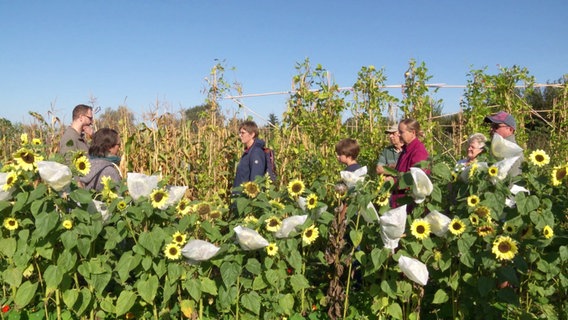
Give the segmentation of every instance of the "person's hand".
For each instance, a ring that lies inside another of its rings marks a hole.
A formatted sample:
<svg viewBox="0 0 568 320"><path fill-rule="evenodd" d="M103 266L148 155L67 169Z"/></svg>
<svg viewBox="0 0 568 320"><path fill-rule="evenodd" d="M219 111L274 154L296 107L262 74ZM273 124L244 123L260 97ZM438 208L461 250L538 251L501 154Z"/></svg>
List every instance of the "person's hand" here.
<svg viewBox="0 0 568 320"><path fill-rule="evenodd" d="M82 127L83 132L85 133L86 137L90 139L92 137L93 133L93 129L91 125L86 125Z"/></svg>

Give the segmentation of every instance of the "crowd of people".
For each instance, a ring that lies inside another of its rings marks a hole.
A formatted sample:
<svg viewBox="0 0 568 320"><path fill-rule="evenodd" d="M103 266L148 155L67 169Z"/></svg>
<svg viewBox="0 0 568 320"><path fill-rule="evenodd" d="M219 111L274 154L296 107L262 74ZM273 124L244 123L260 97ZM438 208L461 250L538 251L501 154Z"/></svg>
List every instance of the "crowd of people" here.
<svg viewBox="0 0 568 320"><path fill-rule="evenodd" d="M121 145L120 136L116 130L108 128L102 128L93 133L94 116L92 107L81 104L74 107L72 123L64 132L61 138L59 152L68 162L77 151L88 154L91 164L91 171L85 176L80 178L80 184L86 188L100 191L103 187L101 182L103 177L107 177L116 182L120 181L122 177L119 169L120 161L119 153ZM396 179L399 173L405 173L420 163L429 159L429 153L420 139L424 136L420 125L415 119L407 118L396 124L390 125L385 131L391 144L384 148L378 156L378 160L376 164L376 173L383 176L388 180L393 180L395 184L389 204L394 208L399 206L398 200L405 195L406 190L397 186ZM259 129L255 121L244 121L239 127L239 136L244 149L237 166L233 186L238 187L248 181L253 181L256 177L265 175L267 171L266 153L264 152L265 142L259 138ZM511 114L501 111L484 118L484 122L490 123L490 136L497 134L507 141L516 143L515 135L516 123ZM345 165L344 171L354 172L362 167L357 161L360 148L355 139L346 138L339 141L335 147L338 161ZM483 133L474 133L467 139L467 153L466 157L457 161L456 168L466 168L476 161L477 157L484 152L487 139ZM430 174L428 166L422 166L425 173Z"/></svg>

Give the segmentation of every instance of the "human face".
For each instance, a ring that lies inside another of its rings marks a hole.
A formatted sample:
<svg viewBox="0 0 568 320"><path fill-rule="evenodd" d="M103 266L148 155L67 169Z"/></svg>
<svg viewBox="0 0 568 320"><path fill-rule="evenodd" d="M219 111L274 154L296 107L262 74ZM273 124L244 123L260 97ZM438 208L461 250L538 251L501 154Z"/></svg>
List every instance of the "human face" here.
<svg viewBox="0 0 568 320"><path fill-rule="evenodd" d="M482 144L478 141L474 140L469 145L467 151L467 157L469 160L470 161L474 160L483 150Z"/></svg>
<svg viewBox="0 0 568 320"><path fill-rule="evenodd" d="M514 129L511 127L505 124L499 123L492 123L491 126L491 130L490 132L491 136L496 133L500 135L501 137L506 138L510 136L514 133Z"/></svg>
<svg viewBox="0 0 568 320"><path fill-rule="evenodd" d="M411 142L416 138L416 134L415 130L410 130L406 124L402 123L400 123L398 127L398 132L400 136L400 138L405 145L407 145Z"/></svg>
<svg viewBox="0 0 568 320"><path fill-rule="evenodd" d="M93 124L93 114L92 110L89 109L86 113L81 116L83 119L83 126L89 126Z"/></svg>
<svg viewBox="0 0 568 320"><path fill-rule="evenodd" d="M117 155L120 149L121 145L121 143L119 139L118 143L113 146L109 149L109 153L113 155Z"/></svg>
<svg viewBox="0 0 568 320"><path fill-rule="evenodd" d="M396 145L394 146L401 144L401 140L400 135L398 131L394 131L396 132L390 132L388 133L388 137L392 145Z"/></svg>
<svg viewBox="0 0 568 320"><path fill-rule="evenodd" d="M239 134L241 142L248 147L250 147L254 142L254 134L252 133L250 133L243 128L242 127L239 131Z"/></svg>

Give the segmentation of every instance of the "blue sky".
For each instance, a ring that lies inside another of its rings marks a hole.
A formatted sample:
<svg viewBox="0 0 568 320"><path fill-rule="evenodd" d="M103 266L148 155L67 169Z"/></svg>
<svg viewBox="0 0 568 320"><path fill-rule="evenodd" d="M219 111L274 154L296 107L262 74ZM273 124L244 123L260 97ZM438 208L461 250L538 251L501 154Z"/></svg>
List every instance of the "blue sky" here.
<svg viewBox="0 0 568 320"><path fill-rule="evenodd" d="M241 83L244 94L289 91L297 63L308 57L313 65L320 64L329 71L340 87L352 86L361 67L371 65L384 69L388 84L401 84L410 59L425 62L434 83L465 85L469 70L487 68L488 73L498 73L498 65L509 67L515 65L526 67L539 83L556 80L568 72L568 42L566 38L568 3L564 0L530 1L458 1L454 0L426 1L249 1L131 0L109 1L26 1L0 0L0 117L15 122L31 123L33 119L27 111L37 112L48 118L51 111L66 123L70 122L72 108L78 103L88 103L93 97L102 109L125 105L139 117L151 111L172 112L204 103L205 79L217 61L225 61L227 81ZM246 107L239 109L235 103L224 101L221 106L227 114L252 115L259 122L271 112L280 118L285 109L286 95L242 99ZM436 97L444 100L444 113L457 111L462 89L440 89Z"/></svg>

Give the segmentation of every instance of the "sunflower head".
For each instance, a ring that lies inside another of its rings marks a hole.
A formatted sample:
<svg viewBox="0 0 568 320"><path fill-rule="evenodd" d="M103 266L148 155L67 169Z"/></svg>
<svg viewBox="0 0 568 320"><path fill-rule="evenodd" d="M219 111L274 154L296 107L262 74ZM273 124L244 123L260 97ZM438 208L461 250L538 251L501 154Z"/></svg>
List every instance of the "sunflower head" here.
<svg viewBox="0 0 568 320"><path fill-rule="evenodd" d="M302 240L303 244L308 245L312 244L318 237L319 236L319 232L318 228L313 225L311 225L311 226L305 229L302 234Z"/></svg>
<svg viewBox="0 0 568 320"><path fill-rule="evenodd" d="M20 136L20 140L22 145L28 144L29 140L28 138L28 134L26 133L22 133Z"/></svg>
<svg viewBox="0 0 568 320"><path fill-rule="evenodd" d="M548 239L552 238L554 234L553 229L548 225L546 225L543 229L542 233L545 238Z"/></svg>
<svg viewBox="0 0 568 320"><path fill-rule="evenodd" d="M475 214L481 219L489 220L490 222L491 216L491 209L486 206L479 206L474 209L474 214Z"/></svg>
<svg viewBox="0 0 568 320"><path fill-rule="evenodd" d="M306 199L306 205L307 209L312 209L316 208L318 201L318 196L312 193L313 194L308 195Z"/></svg>
<svg viewBox="0 0 568 320"><path fill-rule="evenodd" d="M214 210L212 210L209 215L209 218L214 220L216 219L220 219L222 216L222 212L220 210L216 209Z"/></svg>
<svg viewBox="0 0 568 320"><path fill-rule="evenodd" d="M167 202L168 197L169 197L167 192L165 190L161 189L155 189L150 195L150 199L153 207L156 208L163 208Z"/></svg>
<svg viewBox="0 0 568 320"><path fill-rule="evenodd" d="M12 171L8 173L6 177L6 182L3 187L3 191L7 191L13 187L16 183L18 179L18 175L17 172L13 171Z"/></svg>
<svg viewBox="0 0 568 320"><path fill-rule="evenodd" d="M456 217L457 218L452 219L449 225L448 229L452 234L457 235L461 235L465 230L465 223L460 219Z"/></svg>
<svg viewBox="0 0 568 320"><path fill-rule="evenodd" d="M494 229L492 225L488 224L484 224L484 225L478 227L477 230L479 236L484 237L488 236L493 234L495 230Z"/></svg>
<svg viewBox="0 0 568 320"><path fill-rule="evenodd" d="M285 208L284 204L283 204L278 200L280 199L275 199L273 200L269 200L269 202L270 206L279 210L283 210Z"/></svg>
<svg viewBox="0 0 568 320"><path fill-rule="evenodd" d="M42 143L40 139L36 138L32 139L32 145L37 146L41 145Z"/></svg>
<svg viewBox="0 0 568 320"><path fill-rule="evenodd" d="M478 196L476 195L471 195L467 198L467 202L468 206L473 207L477 206L479 204L480 200Z"/></svg>
<svg viewBox="0 0 568 320"><path fill-rule="evenodd" d="M275 256L277 254L278 250L278 246L274 243L268 243L270 244L266 247L266 251L269 256Z"/></svg>
<svg viewBox="0 0 568 320"><path fill-rule="evenodd" d="M472 225L478 225L479 223L479 218L475 213L471 213L473 214L470 214L469 219Z"/></svg>
<svg viewBox="0 0 568 320"><path fill-rule="evenodd" d="M497 259L502 260L512 260L518 251L517 242L508 236L499 236L493 243L492 251L495 255Z"/></svg>
<svg viewBox="0 0 568 320"><path fill-rule="evenodd" d="M567 173L568 166L564 166L560 167L555 167L552 171L551 175L552 185L555 186L559 186L562 182L562 180L566 177Z"/></svg>
<svg viewBox="0 0 568 320"><path fill-rule="evenodd" d="M91 164L90 162L86 156L81 156L77 158L76 158L73 163L76 169L80 174L84 176L88 174L89 173L91 168Z"/></svg>
<svg viewBox="0 0 568 320"><path fill-rule="evenodd" d="M293 179L295 180L290 181L287 188L288 192L290 196L295 197L299 196L303 193L305 189L305 185L302 181L298 179Z"/></svg>
<svg viewBox="0 0 568 320"><path fill-rule="evenodd" d="M475 162L474 163L470 165L469 170L468 177L471 178L474 176L477 170L479 165L477 164L479 163Z"/></svg>
<svg viewBox="0 0 568 320"><path fill-rule="evenodd" d="M251 215L247 216L243 220L245 224L250 225L254 225L258 224L258 219L255 217Z"/></svg>
<svg viewBox="0 0 568 320"><path fill-rule="evenodd" d="M72 228L73 227L73 223L72 220L67 219L63 221L62 224L63 227L68 230Z"/></svg>
<svg viewBox="0 0 568 320"><path fill-rule="evenodd" d="M196 208L196 212L202 217L206 217L210 214L211 210L211 206L209 204L205 202L202 202L198 204Z"/></svg>
<svg viewBox="0 0 568 320"><path fill-rule="evenodd" d="M275 232L279 230L282 224L281 220L278 218L274 216L271 217L265 220L266 225L266 229L271 232Z"/></svg>
<svg viewBox="0 0 568 320"><path fill-rule="evenodd" d="M121 211L125 210L127 207L127 203L123 200L122 200L117 203L117 208Z"/></svg>
<svg viewBox="0 0 568 320"><path fill-rule="evenodd" d="M247 196L251 198L255 198L260 192L260 188L258 184L254 182L250 181L249 181L242 184L243 189L243 193L247 195Z"/></svg>
<svg viewBox="0 0 568 320"><path fill-rule="evenodd" d="M190 210L189 202L187 199L183 198L178 203L176 207L176 210L178 214L183 216L184 215L188 214Z"/></svg>
<svg viewBox="0 0 568 320"><path fill-rule="evenodd" d="M422 240L429 237L430 233L430 225L426 220L422 219L415 219L411 225L411 231L412 235L416 237L417 239Z"/></svg>
<svg viewBox="0 0 568 320"><path fill-rule="evenodd" d="M539 166L537 167L542 167L545 165L550 163L550 157L543 150L537 149L532 152L529 156L530 162L534 165Z"/></svg>
<svg viewBox="0 0 568 320"><path fill-rule="evenodd" d="M35 154L33 151L26 148L21 148L14 154L14 158L18 167L25 171L34 171L36 163L43 160L43 157Z"/></svg>
<svg viewBox="0 0 568 320"><path fill-rule="evenodd" d="M442 252L441 252L438 250L434 250L433 253L433 257L435 262L437 262L441 260L442 258Z"/></svg>
<svg viewBox="0 0 568 320"><path fill-rule="evenodd" d="M503 231L508 234L512 234L516 232L517 230L517 228L513 225L508 222L505 222L503 225Z"/></svg>
<svg viewBox="0 0 568 320"><path fill-rule="evenodd" d="M186 239L186 234L182 234L180 231L176 231L172 236L172 243L176 244L179 246L181 246L185 244L187 240Z"/></svg>
<svg viewBox="0 0 568 320"><path fill-rule="evenodd" d="M181 256L181 249L177 244L173 243L168 243L170 244L167 244L164 250L164 253L167 258L171 260L176 260L180 258Z"/></svg>
<svg viewBox="0 0 568 320"><path fill-rule="evenodd" d="M488 173L490 177L496 177L498 175L499 171L497 167L495 166L491 166L490 168L489 166Z"/></svg>
<svg viewBox="0 0 568 320"><path fill-rule="evenodd" d="M9 217L4 219L3 226L8 230L15 230L17 229L19 225L17 220L13 218Z"/></svg>
<svg viewBox="0 0 568 320"><path fill-rule="evenodd" d="M376 204L380 206L385 206L389 204L389 200L391 196L391 194L390 192L386 192L381 194L377 197Z"/></svg>

